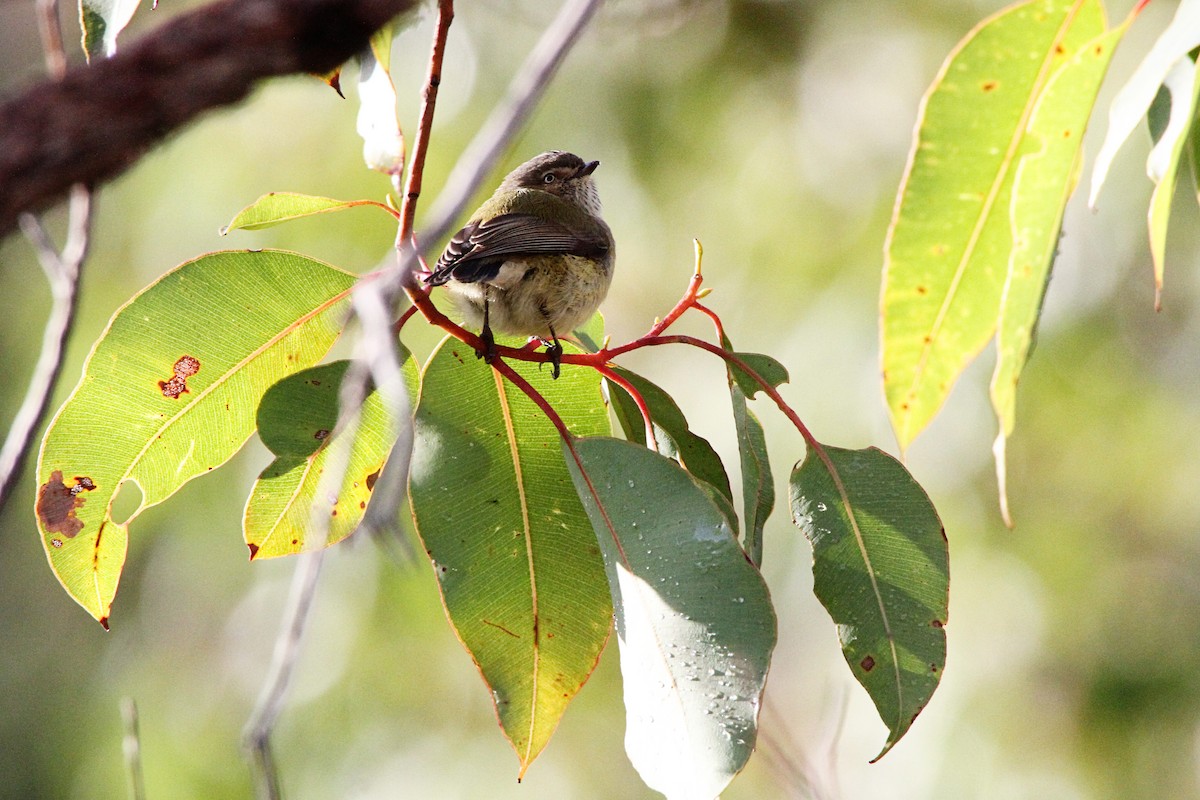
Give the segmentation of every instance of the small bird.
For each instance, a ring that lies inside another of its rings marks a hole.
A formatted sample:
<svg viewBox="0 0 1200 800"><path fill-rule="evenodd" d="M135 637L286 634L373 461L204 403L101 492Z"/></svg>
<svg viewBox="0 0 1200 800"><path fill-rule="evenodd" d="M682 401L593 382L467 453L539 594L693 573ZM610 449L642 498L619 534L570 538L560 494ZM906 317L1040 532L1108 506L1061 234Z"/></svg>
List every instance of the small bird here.
<svg viewBox="0 0 1200 800"><path fill-rule="evenodd" d="M537 337L546 345L554 378L558 378L563 350L557 335L569 333L592 316L608 292L613 273L616 246L611 231L601 216L601 205L592 174L599 164L562 151L548 151L515 168L461 230L452 237L426 281L430 286L447 285L470 326L478 327L486 348L478 355L490 363L495 355L493 332Z"/></svg>

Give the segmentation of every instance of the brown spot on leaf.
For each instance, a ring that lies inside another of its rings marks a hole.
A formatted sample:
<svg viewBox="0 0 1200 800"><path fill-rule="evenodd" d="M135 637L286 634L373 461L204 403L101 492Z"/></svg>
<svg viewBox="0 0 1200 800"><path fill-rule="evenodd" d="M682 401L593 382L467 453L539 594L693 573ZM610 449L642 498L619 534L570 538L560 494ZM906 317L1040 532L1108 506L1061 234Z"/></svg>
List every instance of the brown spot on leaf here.
<svg viewBox="0 0 1200 800"><path fill-rule="evenodd" d="M922 295L926 295L929 291L927 286L921 285L917 285L916 290L917 294Z"/></svg>
<svg viewBox="0 0 1200 800"><path fill-rule="evenodd" d="M96 487L92 479L86 476L75 476L76 485L70 489L71 495L77 495L83 491L93 491Z"/></svg>
<svg viewBox="0 0 1200 800"><path fill-rule="evenodd" d="M319 441L322 441L328 437L330 433L330 431L326 429L318 429L314 434L314 438Z"/></svg>
<svg viewBox="0 0 1200 800"><path fill-rule="evenodd" d="M49 481L40 487L36 505L36 513L45 530L51 533L59 533L70 539L78 534L84 526L82 521L77 518L76 510L84 504L86 498L79 496L82 491L94 489L94 485L90 479L86 479L88 486L79 481L75 486L67 487L63 481L63 474L61 470L53 470Z"/></svg>
<svg viewBox="0 0 1200 800"><path fill-rule="evenodd" d="M984 81L981 85L981 89L988 94L998 88L999 82L995 80Z"/></svg>
<svg viewBox="0 0 1200 800"><path fill-rule="evenodd" d="M248 543L248 548L250 552L250 559L253 560L256 556L259 550L259 546L254 543Z"/></svg>
<svg viewBox="0 0 1200 800"><path fill-rule="evenodd" d="M107 615L103 617L99 618L99 623L101 624L105 631L109 631L110 629Z"/></svg>
<svg viewBox="0 0 1200 800"><path fill-rule="evenodd" d="M176 361L173 367L173 377L167 381L159 381L158 385L164 397L177 400L180 395L189 391L187 384L187 378L197 373L200 369L200 361L194 357L185 354Z"/></svg>
<svg viewBox="0 0 1200 800"><path fill-rule="evenodd" d="M63 543L61 539L55 537L50 540L51 545L57 549L62 547Z"/></svg>
<svg viewBox="0 0 1200 800"><path fill-rule="evenodd" d="M931 624L934 627L940 629L944 627L944 623L940 620L934 619Z"/></svg>
<svg viewBox="0 0 1200 800"><path fill-rule="evenodd" d="M366 476L366 484L368 491L373 491L373 488L382 470L380 469Z"/></svg>
<svg viewBox="0 0 1200 800"><path fill-rule="evenodd" d="M868 655L869 656L864 657L860 663L860 665L865 672L870 672L874 667L876 662L872 656Z"/></svg>
<svg viewBox="0 0 1200 800"><path fill-rule="evenodd" d="M360 506L360 510L365 510L366 505L365 501L360 501L359 508Z"/></svg>
<svg viewBox="0 0 1200 800"><path fill-rule="evenodd" d="M291 540L291 545L293 545L294 546L298 544L298 539L295 538Z"/></svg>

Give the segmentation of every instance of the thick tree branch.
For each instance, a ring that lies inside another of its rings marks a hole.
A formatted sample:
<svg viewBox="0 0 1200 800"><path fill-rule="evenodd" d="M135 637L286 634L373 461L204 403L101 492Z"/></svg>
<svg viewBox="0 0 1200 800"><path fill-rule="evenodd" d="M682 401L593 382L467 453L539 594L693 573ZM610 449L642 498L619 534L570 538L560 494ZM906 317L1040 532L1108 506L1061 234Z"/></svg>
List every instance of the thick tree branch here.
<svg viewBox="0 0 1200 800"><path fill-rule="evenodd" d="M326 73L363 48L370 34L394 16L415 6L419 0L224 0L174 18L107 60L69 70L61 80L50 80L34 86L0 105L0 237L12 230L20 213L40 210L64 195L73 182L94 186L121 173L158 142L206 110L240 101L261 78L301 72Z"/></svg>

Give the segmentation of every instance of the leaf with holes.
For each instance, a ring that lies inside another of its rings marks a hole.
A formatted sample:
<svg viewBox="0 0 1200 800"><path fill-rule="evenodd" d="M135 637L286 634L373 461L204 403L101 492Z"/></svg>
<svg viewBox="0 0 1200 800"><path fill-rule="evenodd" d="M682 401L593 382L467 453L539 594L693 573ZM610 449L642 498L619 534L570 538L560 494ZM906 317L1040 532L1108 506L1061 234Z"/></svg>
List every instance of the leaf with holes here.
<svg viewBox="0 0 1200 800"><path fill-rule="evenodd" d="M143 509L163 501L186 482L221 465L233 455L253 432L259 399L274 382L321 359L339 336L355 276L318 261L282 251L230 251L206 255L181 265L135 296L116 313L87 359L81 381L55 417L43 439L38 466L37 519L50 566L70 595L105 625L125 558L128 523ZM120 525L111 517L112 502L123 482L135 481L144 496L141 507Z"/></svg>
<svg viewBox="0 0 1200 800"><path fill-rule="evenodd" d="M262 196L236 214L229 224L221 229L220 234L225 235L234 230L259 230L300 218L363 206L374 206L396 217L396 212L381 203L370 200L358 200L348 201L331 198L284 192L273 192Z"/></svg>
<svg viewBox="0 0 1200 800"><path fill-rule="evenodd" d="M363 518L375 482L395 440L397 427L389 417L387 405L378 390L373 389L366 398L343 463L335 448L341 447L342 436L333 433L339 414L339 389L349 361L338 361L313 367L284 378L268 390L258 408L257 423L260 438L277 457L260 475L251 492L243 516L244 537L253 559L293 554L334 544L353 533ZM322 541L308 541L314 505L330 458L346 465L341 490L325 504L331 516L326 538ZM414 403L418 379L412 358L405 350L401 355L406 386Z"/></svg>
<svg viewBox="0 0 1200 800"><path fill-rule="evenodd" d="M765 582L738 545L724 516L699 484L673 461L632 442L600 437L576 440L563 448L577 490L587 511L602 549L615 611L627 718L626 752L647 785L671 798L712 798L718 796L746 763L755 745L762 693L776 637L776 619Z"/></svg>
<svg viewBox="0 0 1200 800"><path fill-rule="evenodd" d="M946 61L925 98L907 172L903 179L885 250L884 285L881 307L883 380L889 411L900 447L906 448L938 411L962 371L994 335L1014 241L1010 221L1013 180L1024 148L1027 124L1051 76L1071 55L1104 31L1103 11L1098 0L1042 0L1018 4L979 24Z"/></svg>
<svg viewBox="0 0 1200 800"><path fill-rule="evenodd" d="M533 402L457 340L447 339L434 352L424 369L416 418L410 489L413 516L437 576L448 617L488 685L500 725L518 754L521 774L543 749L568 705L593 670L609 633L612 611L600 553L562 457L557 430ZM607 434L612 430L593 369L564 365L558 381L536 363L512 361L510 366L543 394L571 430L580 435Z"/></svg>
<svg viewBox="0 0 1200 800"><path fill-rule="evenodd" d="M814 592L837 625L843 653L854 675L870 695L890 733L877 761L904 735L937 688L946 660L945 626L948 615L948 547L942 525L926 494L897 460L876 448L855 451L829 447L811 451L790 476L792 519L814 546Z"/></svg>

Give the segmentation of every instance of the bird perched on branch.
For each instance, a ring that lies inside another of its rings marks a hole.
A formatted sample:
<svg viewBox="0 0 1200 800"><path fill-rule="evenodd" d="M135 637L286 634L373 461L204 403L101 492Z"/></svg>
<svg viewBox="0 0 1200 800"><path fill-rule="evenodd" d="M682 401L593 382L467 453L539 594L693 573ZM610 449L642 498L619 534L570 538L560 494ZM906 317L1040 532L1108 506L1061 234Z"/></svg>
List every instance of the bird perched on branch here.
<svg viewBox="0 0 1200 800"><path fill-rule="evenodd" d="M584 162L579 156L561 151L549 151L533 158L511 172L492 195L450 241L425 282L433 286L447 285L470 326L478 327L486 348L479 355L490 363L495 355L493 332L537 337L547 346L554 379L559 376L562 351L558 334L567 334L591 317L605 296L612 279L615 251L613 235L601 216L601 204L592 176L599 161Z"/></svg>

